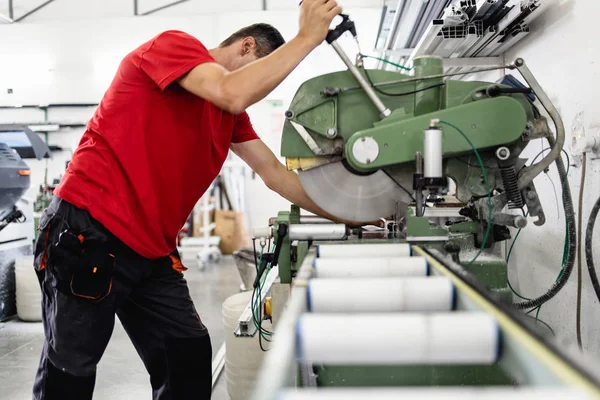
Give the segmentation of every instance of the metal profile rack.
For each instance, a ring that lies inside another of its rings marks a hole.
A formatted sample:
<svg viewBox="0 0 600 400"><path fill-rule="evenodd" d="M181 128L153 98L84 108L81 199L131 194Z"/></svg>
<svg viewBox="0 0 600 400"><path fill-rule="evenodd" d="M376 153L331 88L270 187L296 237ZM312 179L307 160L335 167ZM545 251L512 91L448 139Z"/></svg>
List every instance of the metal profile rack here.
<svg viewBox="0 0 600 400"><path fill-rule="evenodd" d="M383 8L382 18L375 50L391 61L406 66L411 66L413 58L424 55L436 55L444 58L459 59L453 64L460 67L470 67L472 58L490 58L499 57L530 33L529 24L539 15L543 3L539 0L432 0L425 2L418 0L399 0L386 2ZM378 67L383 69L394 68L381 62Z"/></svg>

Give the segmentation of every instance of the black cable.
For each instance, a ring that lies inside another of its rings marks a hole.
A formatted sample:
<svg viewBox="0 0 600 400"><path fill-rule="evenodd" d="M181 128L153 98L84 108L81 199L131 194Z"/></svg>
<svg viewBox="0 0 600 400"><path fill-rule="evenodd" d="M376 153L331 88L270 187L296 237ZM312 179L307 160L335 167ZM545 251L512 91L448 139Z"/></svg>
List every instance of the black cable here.
<svg viewBox="0 0 600 400"><path fill-rule="evenodd" d="M391 97L399 97L414 94L435 88L440 87L445 85L445 83L441 83L408 92L400 93L393 93L385 92L374 85L366 69L363 69L366 77L369 83L374 90L383 95Z"/></svg>
<svg viewBox="0 0 600 400"><path fill-rule="evenodd" d="M575 263L577 242L577 237L575 215L573 203L567 175L563 159L559 156L555 161L559 174L563 191L563 199L565 214L565 218L567 222L567 230L569 237L567 260L564 267L563 273L559 278L547 292L537 298L515 304L515 307L522 309L528 309L537 307L545 303L557 295L565 285L570 277ZM551 147L556 143L554 137L550 136L547 139Z"/></svg>
<svg viewBox="0 0 600 400"><path fill-rule="evenodd" d="M256 247L256 240L257 239L253 238L253 246L254 256L255 264L255 268L258 274L258 261Z"/></svg>
<svg viewBox="0 0 600 400"><path fill-rule="evenodd" d="M460 157L450 158L449 160L455 159L462 162L470 167L473 167L480 168L480 165L476 164L472 164L467 161L460 158ZM499 169L499 167L491 166L487 166L486 164L486 170ZM486 197L488 196L483 196Z"/></svg>
<svg viewBox="0 0 600 400"><path fill-rule="evenodd" d="M597 219L598 214L600 210L600 196L593 207L589 217L587 226L586 230L585 247L585 253L588 270L592 283L594 290L599 302L600 302L600 284L596 273L593 256L592 242L595 224Z"/></svg>
<svg viewBox="0 0 600 400"><path fill-rule="evenodd" d="M259 311L258 309L259 315L258 329L259 335L259 345L261 349L263 352L267 352L269 350L264 348L262 341L262 331L263 333L262 322L263 318L262 313L262 304L259 304ZM262 297L262 289L260 285L258 287L259 299L263 298ZM269 331L265 330L263 331L267 332Z"/></svg>
<svg viewBox="0 0 600 400"><path fill-rule="evenodd" d="M273 332L268 331L263 328L262 329L261 319L260 315L257 317L254 306L255 302L255 295L258 289L254 289L252 293L251 302L252 317L253 321L257 327L259 336L260 335L265 334L270 334ZM261 298L262 294L262 293L258 287L259 293L259 299ZM259 307L259 311L260 313L260 309Z"/></svg>
<svg viewBox="0 0 600 400"><path fill-rule="evenodd" d="M582 286L582 260L581 253L583 218L583 204L587 161L587 153L584 153L582 162L581 179L579 191L578 208L578 236L580 239L577 244L577 282L576 305L576 336L579 349L582 350L581 321Z"/></svg>

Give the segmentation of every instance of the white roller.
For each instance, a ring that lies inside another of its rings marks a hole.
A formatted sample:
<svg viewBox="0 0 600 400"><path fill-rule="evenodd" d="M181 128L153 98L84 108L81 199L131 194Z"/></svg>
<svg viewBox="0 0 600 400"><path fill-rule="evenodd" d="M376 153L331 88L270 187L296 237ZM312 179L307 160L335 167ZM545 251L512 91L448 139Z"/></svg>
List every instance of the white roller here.
<svg viewBox="0 0 600 400"><path fill-rule="evenodd" d="M320 278L341 278L388 277L427 276L429 267L427 261L424 257L401 257L379 258L357 258L316 258L314 261L315 273L315 277Z"/></svg>
<svg viewBox="0 0 600 400"><path fill-rule="evenodd" d="M346 225L342 224L335 224L331 223L329 224L292 224L289 228L289 236L291 240L339 240L344 239L347 235Z"/></svg>
<svg viewBox="0 0 600 400"><path fill-rule="evenodd" d="M319 245L317 248L317 256L321 258L341 258L364 257L372 258L395 257L402 257L411 256L411 248L409 244L405 243L380 243L378 244L333 244Z"/></svg>
<svg viewBox="0 0 600 400"><path fill-rule="evenodd" d="M362 400L366 399L389 400L505 400L508 398L515 399L540 400L563 399L592 399L591 394L573 388L557 387L530 387L524 388L502 387L471 388L463 387L444 387L442 388L429 388L417 389L413 388L399 389L326 389L316 390L310 389L288 390L280 393L277 399L282 400Z"/></svg>
<svg viewBox="0 0 600 400"><path fill-rule="evenodd" d="M311 363L320 363L328 365L385 365L408 364L424 365L471 364L490 364L496 362L499 355L500 337L498 325L492 317L485 313L465 312L454 312L437 314L391 314L387 313L375 314L306 314L301 317L297 325L297 355L299 360Z"/></svg>
<svg viewBox="0 0 600 400"><path fill-rule="evenodd" d="M325 313L361 312L392 312L405 311L440 312L452 310L454 301L454 289L450 279L445 277L414 277L410 278L403 278L327 279L311 279L308 286L307 297L307 306L309 311Z"/></svg>

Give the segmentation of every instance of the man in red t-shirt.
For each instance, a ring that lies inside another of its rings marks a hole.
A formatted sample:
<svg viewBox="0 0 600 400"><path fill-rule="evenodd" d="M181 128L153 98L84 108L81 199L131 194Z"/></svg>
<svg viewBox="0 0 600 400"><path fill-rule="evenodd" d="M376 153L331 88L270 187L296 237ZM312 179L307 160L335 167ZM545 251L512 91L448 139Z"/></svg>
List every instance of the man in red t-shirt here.
<svg viewBox="0 0 600 400"><path fill-rule="evenodd" d="M256 24L238 31L216 48L208 51L200 41L183 32L170 31L160 34L125 57L81 140L55 197L40 221L41 234L36 247L35 267L42 287L44 323L46 338L34 388L34 399L91 399L95 382L96 367L112 335L115 313L119 317L149 373L154 399L210 399L212 350L209 335L193 306L176 249L176 236L198 200L219 173L230 149L243 159L264 180L268 187L304 209L328 216L311 201L303 190L296 174L287 170L254 132L245 109L262 99L286 78L302 59L323 41L333 18L342 11L333 0L303 0L300 11L299 35L286 44L277 29L265 24Z"/></svg>

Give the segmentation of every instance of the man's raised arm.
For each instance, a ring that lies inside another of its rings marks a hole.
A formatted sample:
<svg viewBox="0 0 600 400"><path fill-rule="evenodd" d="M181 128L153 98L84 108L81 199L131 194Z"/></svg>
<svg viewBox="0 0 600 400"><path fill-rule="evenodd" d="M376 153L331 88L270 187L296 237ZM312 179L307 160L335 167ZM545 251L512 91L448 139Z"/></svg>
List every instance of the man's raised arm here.
<svg viewBox="0 0 600 400"><path fill-rule="evenodd" d="M300 29L296 37L267 56L234 71L228 71L223 67L215 63L205 63L197 66L179 80L179 84L185 89L198 96L233 114L239 114L251 105L261 100L278 86L297 66L301 61L325 39L332 19L343 11L334 0L304 0L301 6L300 17Z"/></svg>

